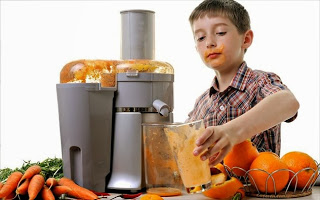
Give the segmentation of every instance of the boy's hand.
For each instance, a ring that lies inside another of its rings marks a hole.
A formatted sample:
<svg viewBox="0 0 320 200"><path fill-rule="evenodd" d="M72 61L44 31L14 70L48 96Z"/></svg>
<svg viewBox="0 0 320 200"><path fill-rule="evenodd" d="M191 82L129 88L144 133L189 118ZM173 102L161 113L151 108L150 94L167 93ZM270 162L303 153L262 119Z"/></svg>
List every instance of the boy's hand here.
<svg viewBox="0 0 320 200"><path fill-rule="evenodd" d="M215 126L207 127L206 129L201 136L197 139L196 143L197 147L195 148L193 152L194 156L196 156L200 155L201 160L205 161L203 160L209 159L209 164L212 168L214 166L223 160L223 159L236 143L236 138L231 136L228 132L229 131L224 130L223 125L221 126Z"/></svg>

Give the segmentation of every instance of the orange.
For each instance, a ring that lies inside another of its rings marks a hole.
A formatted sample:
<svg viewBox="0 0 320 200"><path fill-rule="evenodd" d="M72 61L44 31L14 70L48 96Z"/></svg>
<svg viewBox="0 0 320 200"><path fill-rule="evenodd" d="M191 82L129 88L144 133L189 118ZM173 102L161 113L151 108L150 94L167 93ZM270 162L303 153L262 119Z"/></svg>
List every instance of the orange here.
<svg viewBox="0 0 320 200"><path fill-rule="evenodd" d="M158 195L154 194L147 194L143 195L140 199L141 200L165 200L163 198Z"/></svg>
<svg viewBox="0 0 320 200"><path fill-rule="evenodd" d="M239 189L244 187L242 183L236 178L235 177L231 177L231 179L226 181L222 183L213 184L211 188L210 189L203 192L204 195L211 198L218 199L226 199L232 197L236 194Z"/></svg>
<svg viewBox="0 0 320 200"><path fill-rule="evenodd" d="M212 168L210 168L211 172L216 169L217 169L221 172L227 176L228 176L228 174L226 170L224 165L220 163L219 163ZM213 175L212 172L211 175Z"/></svg>
<svg viewBox="0 0 320 200"><path fill-rule="evenodd" d="M250 167L250 166L253 161L259 154L258 149L254 146L253 146L252 142L248 140L245 140L245 141L234 146L230 152L228 153L224 159L224 164L230 168L230 169L235 175L240 176L244 176L247 170L248 171Z"/></svg>
<svg viewBox="0 0 320 200"><path fill-rule="evenodd" d="M226 181L227 179L227 175L224 173L223 173L218 169L214 167L210 169L211 171L211 183L212 185L219 184L220 184ZM190 191L190 193L199 193L197 192L202 190L202 188L200 186L196 186L195 188Z"/></svg>
<svg viewBox="0 0 320 200"><path fill-rule="evenodd" d="M220 174L215 174L211 176L211 181L212 185L219 184L220 184L226 181L227 180L227 176L223 173L218 173Z"/></svg>
<svg viewBox="0 0 320 200"><path fill-rule="evenodd" d="M286 154L282 156L281 160L285 163L287 164L288 168L294 172L294 173L298 173L297 178L298 182L297 183L297 188L299 189L303 189L307 184L306 188L315 182L317 177L317 165L313 158L307 154L302 152L294 151ZM291 187L295 187L296 181L296 176L292 181L290 185ZM289 180L291 180L295 174L294 175L291 171L289 174ZM313 174L314 174L314 178L311 178ZM311 168L309 169L306 168Z"/></svg>
<svg viewBox="0 0 320 200"><path fill-rule="evenodd" d="M219 164L211 168L210 169L211 177L211 181L212 185L218 184L222 183L226 181L228 176L224 168L224 167L220 162Z"/></svg>
<svg viewBox="0 0 320 200"><path fill-rule="evenodd" d="M289 180L289 174L288 167L280 158L277 154L270 152L261 152L257 158L253 161L250 167L249 177L250 181L253 186L257 186L260 192L275 193L275 190L277 193L284 189L287 184ZM274 173L269 178L267 182L267 179L270 173ZM276 173L276 170L280 170L278 171ZM275 186L274 188L274 184L275 182ZM273 181L274 178L274 183ZM267 190L266 188L267 185Z"/></svg>
<svg viewBox="0 0 320 200"><path fill-rule="evenodd" d="M200 193L202 189L202 187L201 186L197 186L195 187L190 189L189 193L193 194L194 193Z"/></svg>
<svg viewBox="0 0 320 200"><path fill-rule="evenodd" d="M159 187L155 188L149 188L147 191L148 194L154 194L165 197L172 196L176 196L181 195L181 193L180 189L167 187Z"/></svg>

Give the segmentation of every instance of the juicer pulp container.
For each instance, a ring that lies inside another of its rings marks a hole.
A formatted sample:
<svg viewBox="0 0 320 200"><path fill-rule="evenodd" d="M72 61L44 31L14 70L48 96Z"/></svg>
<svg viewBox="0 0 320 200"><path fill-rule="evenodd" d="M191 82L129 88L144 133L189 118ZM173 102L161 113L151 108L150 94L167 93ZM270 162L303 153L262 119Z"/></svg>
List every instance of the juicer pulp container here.
<svg viewBox="0 0 320 200"><path fill-rule="evenodd" d="M73 180L79 185L88 189L99 191L105 191L106 183L106 176L110 175L111 155L111 150L113 107L113 99L116 88L102 88L99 83L64 83L56 85L57 91L60 129L63 166L64 176Z"/></svg>

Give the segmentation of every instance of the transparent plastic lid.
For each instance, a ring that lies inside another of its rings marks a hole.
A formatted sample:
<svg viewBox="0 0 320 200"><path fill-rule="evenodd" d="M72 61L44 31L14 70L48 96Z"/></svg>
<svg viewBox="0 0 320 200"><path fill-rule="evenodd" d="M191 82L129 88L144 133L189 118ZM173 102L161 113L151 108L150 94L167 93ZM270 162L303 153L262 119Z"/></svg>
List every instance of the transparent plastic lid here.
<svg viewBox="0 0 320 200"><path fill-rule="evenodd" d="M169 74L173 74L174 72L173 68L169 63L152 60L124 60L126 61L121 61L117 66L117 73L124 73L128 71L136 71L144 73L158 73Z"/></svg>
<svg viewBox="0 0 320 200"><path fill-rule="evenodd" d="M60 73L60 83L102 83L104 87L109 86L111 87L115 85L115 77L116 73L123 73L135 71L142 73L152 73L173 74L174 72L173 67L169 63L151 60L125 60L121 61L117 60L86 60L78 60L67 63L62 69Z"/></svg>

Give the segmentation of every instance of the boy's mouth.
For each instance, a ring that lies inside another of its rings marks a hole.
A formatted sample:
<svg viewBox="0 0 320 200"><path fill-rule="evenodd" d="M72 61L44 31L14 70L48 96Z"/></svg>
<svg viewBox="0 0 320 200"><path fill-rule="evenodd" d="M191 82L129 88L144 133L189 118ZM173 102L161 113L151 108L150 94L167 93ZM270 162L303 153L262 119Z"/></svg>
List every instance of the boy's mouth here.
<svg viewBox="0 0 320 200"><path fill-rule="evenodd" d="M206 58L210 58L213 59L218 57L221 53L209 53L206 57Z"/></svg>
<svg viewBox="0 0 320 200"><path fill-rule="evenodd" d="M226 58L225 59L224 50L224 46L222 43L221 45L215 48L211 49L207 49L204 54L204 59L206 63L212 63L209 65L216 66L220 65L224 63Z"/></svg>
<svg viewBox="0 0 320 200"><path fill-rule="evenodd" d="M220 46L215 49L209 49L205 51L205 58L209 58L213 59L216 58L221 54L222 54L224 47L224 45L222 45Z"/></svg>

